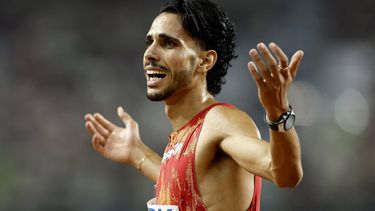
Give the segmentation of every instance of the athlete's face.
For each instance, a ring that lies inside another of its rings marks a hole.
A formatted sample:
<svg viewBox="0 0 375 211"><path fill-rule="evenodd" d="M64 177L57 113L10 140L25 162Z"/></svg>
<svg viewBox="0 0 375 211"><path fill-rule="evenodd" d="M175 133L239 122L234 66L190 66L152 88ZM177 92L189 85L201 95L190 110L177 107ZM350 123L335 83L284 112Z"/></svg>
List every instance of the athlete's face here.
<svg viewBox="0 0 375 211"><path fill-rule="evenodd" d="M145 76L147 80L147 97L151 100L155 101L164 100L174 94L185 91L191 87L192 85L191 81L199 60L198 56L199 50L198 44L185 32L180 22L179 18L176 14L168 13L161 13L154 21L146 37L146 49L144 55L144 63Z"/></svg>

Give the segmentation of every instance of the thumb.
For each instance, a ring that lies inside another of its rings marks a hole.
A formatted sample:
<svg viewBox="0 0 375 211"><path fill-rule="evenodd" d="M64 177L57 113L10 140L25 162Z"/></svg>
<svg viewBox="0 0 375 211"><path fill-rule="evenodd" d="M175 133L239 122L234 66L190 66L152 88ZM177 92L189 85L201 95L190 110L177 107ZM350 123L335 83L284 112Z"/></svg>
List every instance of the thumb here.
<svg viewBox="0 0 375 211"><path fill-rule="evenodd" d="M117 113L119 117L123 122L126 125L124 126L129 126L131 123L132 119L128 113L124 111L124 110L120 105L117 109Z"/></svg>
<svg viewBox="0 0 375 211"><path fill-rule="evenodd" d="M292 57L290 65L290 70L292 78L293 80L296 76L297 72L299 68L300 63L304 55L304 52L301 50L300 50L296 52Z"/></svg>

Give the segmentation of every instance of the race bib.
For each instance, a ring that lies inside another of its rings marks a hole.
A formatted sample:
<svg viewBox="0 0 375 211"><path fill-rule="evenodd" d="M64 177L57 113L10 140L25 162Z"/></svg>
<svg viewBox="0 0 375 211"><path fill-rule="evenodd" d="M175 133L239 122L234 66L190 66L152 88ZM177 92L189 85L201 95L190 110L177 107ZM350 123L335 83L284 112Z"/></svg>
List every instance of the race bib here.
<svg viewBox="0 0 375 211"><path fill-rule="evenodd" d="M156 199L154 198L150 200L147 203L148 211L179 211L178 206L172 205L157 205L156 203Z"/></svg>

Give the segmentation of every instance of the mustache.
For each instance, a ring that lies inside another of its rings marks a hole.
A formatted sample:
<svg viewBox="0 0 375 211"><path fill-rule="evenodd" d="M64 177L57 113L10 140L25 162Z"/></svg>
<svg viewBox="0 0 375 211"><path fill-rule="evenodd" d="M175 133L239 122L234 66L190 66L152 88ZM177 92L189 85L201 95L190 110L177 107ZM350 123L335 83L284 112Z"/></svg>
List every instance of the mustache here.
<svg viewBox="0 0 375 211"><path fill-rule="evenodd" d="M150 61L146 63L146 67L148 67L157 68L163 70L168 71L168 68L164 66L159 64L155 61Z"/></svg>

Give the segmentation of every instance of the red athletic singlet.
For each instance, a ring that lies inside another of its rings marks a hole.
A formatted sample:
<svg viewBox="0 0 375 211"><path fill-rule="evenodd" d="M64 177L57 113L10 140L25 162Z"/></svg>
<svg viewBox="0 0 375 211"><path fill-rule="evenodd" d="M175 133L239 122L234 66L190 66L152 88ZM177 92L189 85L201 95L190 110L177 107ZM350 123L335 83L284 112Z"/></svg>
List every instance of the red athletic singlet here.
<svg viewBox="0 0 375 211"><path fill-rule="evenodd" d="M205 211L206 209L199 192L195 171L195 153L198 139L203 125L204 119L208 111L215 106L220 105L234 108L234 106L222 103L217 103L209 106L195 116L185 125L177 131L173 133L169 136L169 143L165 150L156 187L156 196L157 204L162 205L177 205L180 211ZM252 201L248 210L249 211L260 211L261 178L255 175L254 180L254 191Z"/></svg>

